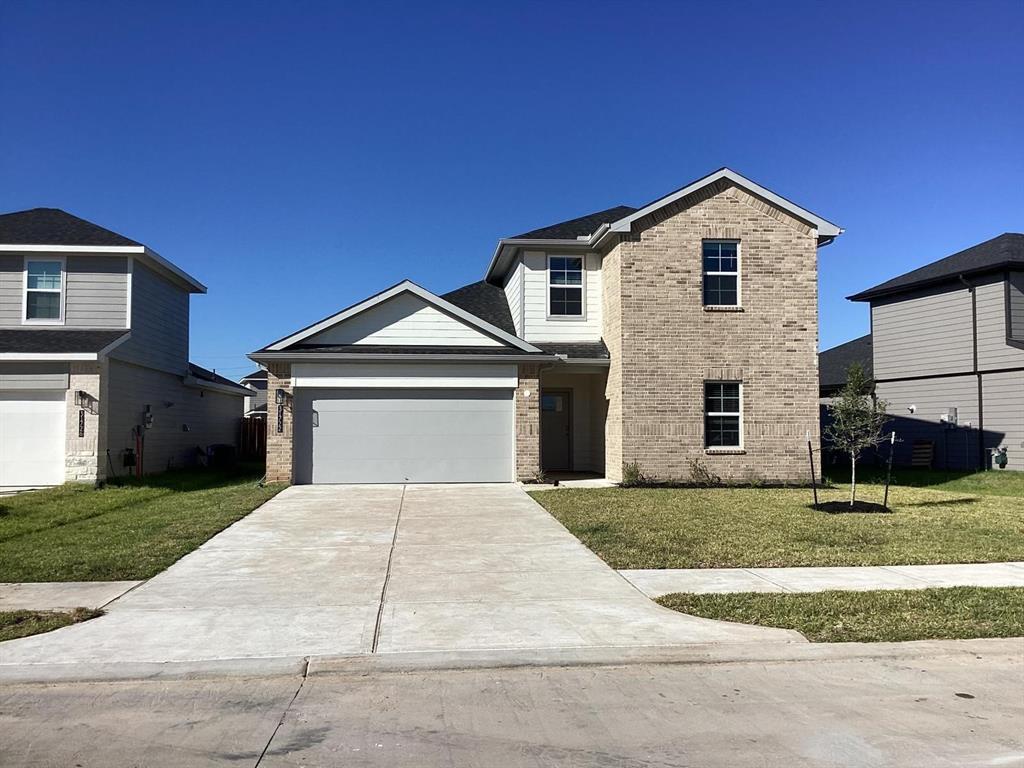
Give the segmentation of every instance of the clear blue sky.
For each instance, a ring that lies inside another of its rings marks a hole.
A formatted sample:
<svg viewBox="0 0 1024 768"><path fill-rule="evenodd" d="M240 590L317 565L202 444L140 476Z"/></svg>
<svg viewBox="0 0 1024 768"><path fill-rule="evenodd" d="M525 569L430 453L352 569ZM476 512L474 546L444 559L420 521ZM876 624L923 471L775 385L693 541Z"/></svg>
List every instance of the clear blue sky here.
<svg viewBox="0 0 1024 768"><path fill-rule="evenodd" d="M821 253L821 345L826 348L867 331L867 311L843 296L1005 231L1024 229L1024 2L745 3L623 2L464 3L23 2L0 2L0 211L56 206L143 241L208 284L210 294L192 299L192 358L233 377L252 367L242 354L407 277L438 293L481 278L497 238L616 204L640 204L725 164L845 227L848 232Z"/></svg>

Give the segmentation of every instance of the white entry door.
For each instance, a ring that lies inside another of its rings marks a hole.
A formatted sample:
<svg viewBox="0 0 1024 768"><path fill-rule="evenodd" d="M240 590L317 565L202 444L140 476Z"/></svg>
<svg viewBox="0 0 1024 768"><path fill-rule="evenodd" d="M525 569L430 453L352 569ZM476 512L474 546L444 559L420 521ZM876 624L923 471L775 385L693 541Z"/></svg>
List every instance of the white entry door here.
<svg viewBox="0 0 1024 768"><path fill-rule="evenodd" d="M0 487L44 486L62 484L65 479L64 455L66 406L64 390L14 391L0 392Z"/></svg>

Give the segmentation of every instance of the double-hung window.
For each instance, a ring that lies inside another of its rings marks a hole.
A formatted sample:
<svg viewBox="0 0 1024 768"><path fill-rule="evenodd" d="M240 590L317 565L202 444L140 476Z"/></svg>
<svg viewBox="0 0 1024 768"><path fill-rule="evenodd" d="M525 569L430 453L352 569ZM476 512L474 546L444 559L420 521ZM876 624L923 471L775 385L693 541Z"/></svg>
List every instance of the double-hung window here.
<svg viewBox="0 0 1024 768"><path fill-rule="evenodd" d="M739 244L734 241L715 241L707 240L702 243L703 277L703 306L739 306Z"/></svg>
<svg viewBox="0 0 1024 768"><path fill-rule="evenodd" d="M26 260L25 269L25 284L24 321L59 323L63 320L63 262L55 260Z"/></svg>
<svg viewBox="0 0 1024 768"><path fill-rule="evenodd" d="M707 448L729 448L740 449L742 444L741 384L737 382L705 382L705 444Z"/></svg>
<svg viewBox="0 0 1024 768"><path fill-rule="evenodd" d="M549 297L549 315L563 317L583 317L583 257L551 256L548 265Z"/></svg>

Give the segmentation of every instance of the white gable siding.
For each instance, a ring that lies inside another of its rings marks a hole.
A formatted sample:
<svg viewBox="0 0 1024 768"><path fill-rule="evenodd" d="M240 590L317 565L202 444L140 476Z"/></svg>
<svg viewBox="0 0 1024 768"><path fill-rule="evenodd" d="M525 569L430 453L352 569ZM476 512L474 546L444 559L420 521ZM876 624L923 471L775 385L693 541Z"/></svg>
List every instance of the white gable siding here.
<svg viewBox="0 0 1024 768"><path fill-rule="evenodd" d="M517 258L511 267L507 275L503 286L517 336L523 338L523 277L524 269L521 259Z"/></svg>
<svg viewBox="0 0 1024 768"><path fill-rule="evenodd" d="M548 255L567 255L563 253L528 251L522 256L525 268L523 276L524 326L521 336L527 341L597 341L601 339L602 320L601 259L598 254L586 254L584 261L584 316L580 318L548 318L548 286L547 265Z"/></svg>
<svg viewBox="0 0 1024 768"><path fill-rule="evenodd" d="M408 293L403 293L302 341L306 344L423 346L441 345L499 347L503 344L437 309L421 299Z"/></svg>

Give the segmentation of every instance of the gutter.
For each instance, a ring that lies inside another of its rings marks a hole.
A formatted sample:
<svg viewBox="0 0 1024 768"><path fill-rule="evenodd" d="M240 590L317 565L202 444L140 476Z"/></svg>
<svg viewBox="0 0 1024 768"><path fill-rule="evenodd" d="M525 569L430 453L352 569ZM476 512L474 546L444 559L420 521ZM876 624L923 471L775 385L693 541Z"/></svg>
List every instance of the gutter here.
<svg viewBox="0 0 1024 768"><path fill-rule="evenodd" d="M256 362L287 362L292 363L333 361L338 362L355 362L359 361L376 362L428 362L460 362L497 363L541 362L558 359L555 355L538 354L524 355L471 355L405 354L323 353L299 353L283 351L284 352L260 352L250 353L247 357Z"/></svg>

